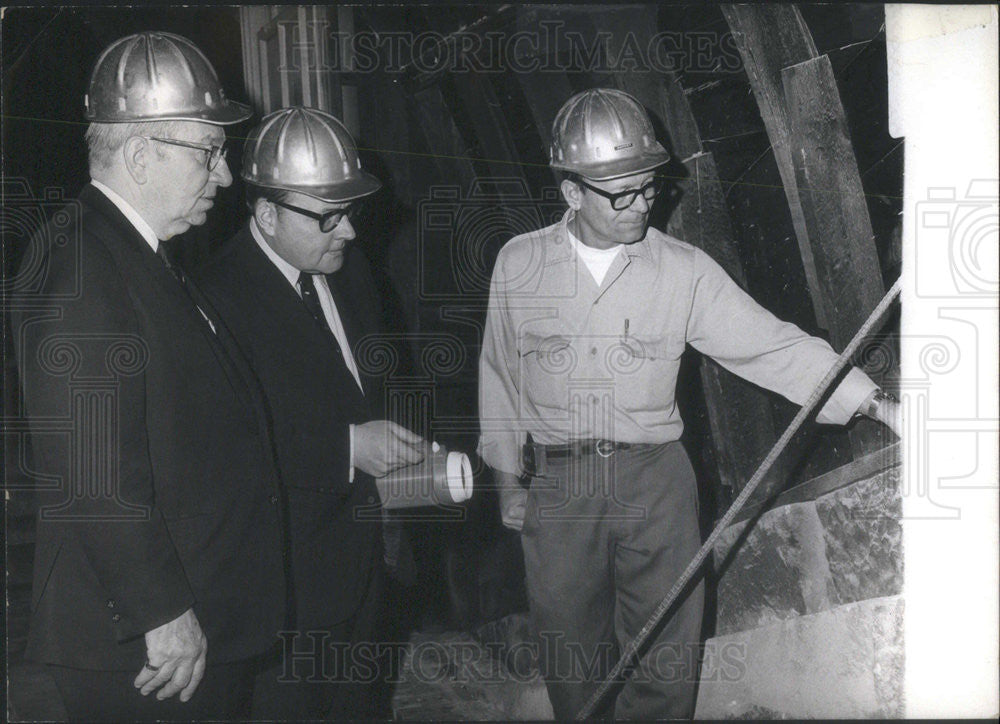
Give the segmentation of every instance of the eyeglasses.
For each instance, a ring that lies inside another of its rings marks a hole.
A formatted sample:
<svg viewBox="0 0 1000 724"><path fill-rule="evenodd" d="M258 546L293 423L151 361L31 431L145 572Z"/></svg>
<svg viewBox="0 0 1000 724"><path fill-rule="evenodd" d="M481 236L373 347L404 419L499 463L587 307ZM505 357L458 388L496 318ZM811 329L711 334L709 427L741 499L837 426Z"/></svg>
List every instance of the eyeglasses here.
<svg viewBox="0 0 1000 724"><path fill-rule="evenodd" d="M337 227L341 222L344 216L349 213L349 209L336 209L321 213L319 213L296 206L279 201L274 201L273 203L284 208L288 209L317 220L319 224L320 231L324 233L328 233Z"/></svg>
<svg viewBox="0 0 1000 724"><path fill-rule="evenodd" d="M663 189L663 179L654 177L651 181L638 189L631 189L614 193L598 188L580 179L576 179L577 183L610 200L613 210L624 210L630 207L640 194L648 201L654 200Z"/></svg>
<svg viewBox="0 0 1000 724"><path fill-rule="evenodd" d="M206 154L206 166L209 171L214 170L218 165L227 156L227 150L225 146L221 145L208 145L168 138L149 136L140 136L148 140L154 140L173 145L200 150Z"/></svg>

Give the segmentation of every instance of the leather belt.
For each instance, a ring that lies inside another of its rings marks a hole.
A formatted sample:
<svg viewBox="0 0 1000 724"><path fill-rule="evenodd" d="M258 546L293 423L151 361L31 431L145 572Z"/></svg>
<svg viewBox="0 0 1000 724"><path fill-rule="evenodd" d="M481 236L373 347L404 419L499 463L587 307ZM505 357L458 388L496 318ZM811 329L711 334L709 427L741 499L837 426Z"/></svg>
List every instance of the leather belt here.
<svg viewBox="0 0 1000 724"><path fill-rule="evenodd" d="M548 460L580 457L595 454L606 459L618 451L627 450L633 446L631 443L616 442L604 439L595 440L593 439L577 440L564 444L545 445L535 443L529 440L522 448L522 463L525 473L532 476L540 477L545 475Z"/></svg>

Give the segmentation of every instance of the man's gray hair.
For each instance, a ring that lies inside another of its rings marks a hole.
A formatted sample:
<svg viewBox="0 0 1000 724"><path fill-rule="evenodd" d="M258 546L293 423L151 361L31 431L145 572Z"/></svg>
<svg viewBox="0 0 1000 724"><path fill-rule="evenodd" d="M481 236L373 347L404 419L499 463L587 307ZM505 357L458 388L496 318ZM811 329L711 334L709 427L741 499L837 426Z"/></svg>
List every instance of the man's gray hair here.
<svg viewBox="0 0 1000 724"><path fill-rule="evenodd" d="M115 154L120 152L126 141L133 136L148 136L173 137L184 121L161 121L131 122L119 123L90 123L85 135L89 153L89 163L91 172L109 169L113 165Z"/></svg>

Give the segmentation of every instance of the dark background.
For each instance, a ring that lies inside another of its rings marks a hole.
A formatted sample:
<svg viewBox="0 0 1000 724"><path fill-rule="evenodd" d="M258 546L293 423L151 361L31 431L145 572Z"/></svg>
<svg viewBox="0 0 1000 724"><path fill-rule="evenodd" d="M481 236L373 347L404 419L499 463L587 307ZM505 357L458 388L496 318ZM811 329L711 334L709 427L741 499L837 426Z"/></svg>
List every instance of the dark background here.
<svg viewBox="0 0 1000 724"><path fill-rule="evenodd" d="M357 87L363 161L386 185L367 208L358 238L383 289L389 326L408 337L397 381L401 388L430 384L424 431L452 448L473 452L476 438L476 367L488 277L496 251L510 236L548 222L561 209L547 162L548 122L569 93L610 82L614 72L574 66L570 58L561 73L539 79L504 70L479 75L386 68L350 80ZM117 37L144 30L163 30L187 36L207 54L231 98L247 101L238 8L187 8L7 9L2 26L3 271L9 281L33 228L88 181L82 112L89 72L99 52ZM782 184L753 93L741 68L730 65L736 50L714 45L705 61L681 63L676 72L698 124L702 143L715 157L748 290L765 308L811 332L826 336L817 325ZM517 538L501 528L486 473L477 468L477 492L462 521L408 523L411 557L405 557L399 592L412 614L406 625L472 628L525 606ZM819 53L830 55L867 199L883 279L889 284L899 273L898 229L902 183L902 144L888 135L883 11L880 5L801 5ZM554 18L589 39L607 28L622 33L611 10L594 6L525 6L504 10L494 5L355 7L355 31L449 33L473 25L485 32L511 33ZM26 444L21 436L5 436L5 474L9 495L5 530L10 604L8 621L12 661L23 650L32 550L30 479L25 475ZM694 353L687 361L678 394L687 426L685 442L699 475L706 529L734 496L718 479ZM171 242L185 266L195 266L245 221L239 172L239 139L250 125L230 127L230 164L237 182L219 195L208 223ZM799 482L851 460L846 433L823 430L801 445L790 483ZM729 30L717 5L660 5L649 12L658 30L724 35ZM421 370L430 339L458 340L466 353L449 372ZM20 414L9 334L5 328L5 409L11 418ZM483 127L485 114L505 123L514 167L499 164L497 143ZM433 207L452 215L454 226L437 232L426 223L426 212ZM770 395L776 426L791 419L796 408ZM654 225L664 229L676 199L668 195L658 204ZM492 214L499 203L525 211L521 222ZM522 185L504 195L497 175L517 177ZM683 167L671 166L678 174L675 196L683 182ZM668 147L670 130L657 120Z"/></svg>

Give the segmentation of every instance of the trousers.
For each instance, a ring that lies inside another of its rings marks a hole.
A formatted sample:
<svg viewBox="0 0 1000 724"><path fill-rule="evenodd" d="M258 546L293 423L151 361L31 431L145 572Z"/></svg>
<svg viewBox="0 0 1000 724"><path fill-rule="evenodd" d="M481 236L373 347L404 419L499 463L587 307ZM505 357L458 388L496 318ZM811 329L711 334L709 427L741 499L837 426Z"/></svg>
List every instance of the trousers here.
<svg viewBox="0 0 1000 724"><path fill-rule="evenodd" d="M522 537L531 618L539 638L539 661L557 720L573 718L615 665L625 644L636 635L700 547L696 480L686 453L678 441L659 445L638 445L605 457L595 454L549 461L546 477L532 478L527 502ZM641 651L631 676L594 712L599 718L641 719L690 718L693 714L698 671L699 641L704 599L703 583L697 578L684 592Z"/></svg>
<svg viewBox="0 0 1000 724"><path fill-rule="evenodd" d="M281 632L279 645L259 660L254 681L252 719L282 721L374 719L382 717L387 706L385 682L392 666L391 653L382 640L379 625L384 586L383 573L379 570L374 573L362 603L355 614L348 619L329 626Z"/></svg>
<svg viewBox="0 0 1000 724"><path fill-rule="evenodd" d="M177 694L160 702L154 693L144 696L132 685L140 669L132 671L103 671L85 670L53 665L48 666L67 711L69 721L91 722L164 721L246 720L250 713L250 700L253 683L252 665L248 660L206 666L205 675L189 702L181 702Z"/></svg>

